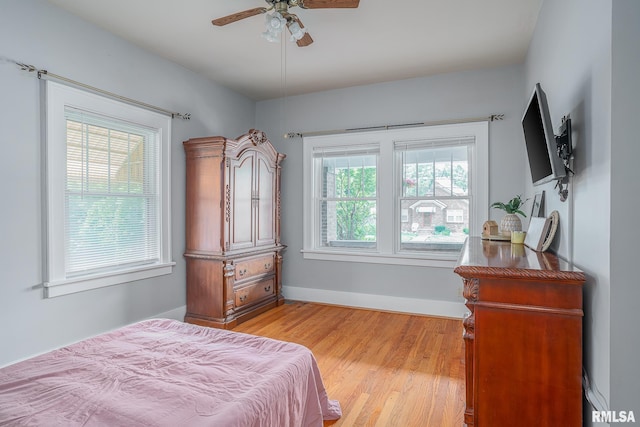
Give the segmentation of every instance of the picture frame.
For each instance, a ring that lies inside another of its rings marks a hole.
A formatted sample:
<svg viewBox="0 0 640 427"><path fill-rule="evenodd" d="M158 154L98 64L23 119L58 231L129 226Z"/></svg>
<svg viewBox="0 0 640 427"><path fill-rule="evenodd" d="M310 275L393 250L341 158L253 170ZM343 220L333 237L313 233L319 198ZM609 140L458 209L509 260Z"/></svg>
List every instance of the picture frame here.
<svg viewBox="0 0 640 427"><path fill-rule="evenodd" d="M551 223L551 219L542 217L531 217L524 244L534 251L539 252L543 252L543 247L547 237Z"/></svg>
<svg viewBox="0 0 640 427"><path fill-rule="evenodd" d="M559 212L554 210L547 219L549 223L548 231L543 243L542 248L543 252L547 250L551 245L555 236L558 227L559 221Z"/></svg>
<svg viewBox="0 0 640 427"><path fill-rule="evenodd" d="M533 200L530 216L530 218L539 217L544 216L544 197L545 193L543 190L542 192L536 193Z"/></svg>

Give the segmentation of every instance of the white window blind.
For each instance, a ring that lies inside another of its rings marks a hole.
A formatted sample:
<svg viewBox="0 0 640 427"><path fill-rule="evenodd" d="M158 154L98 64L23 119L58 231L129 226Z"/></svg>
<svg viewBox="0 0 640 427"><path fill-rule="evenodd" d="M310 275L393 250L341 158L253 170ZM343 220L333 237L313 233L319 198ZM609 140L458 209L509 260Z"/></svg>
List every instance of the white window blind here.
<svg viewBox="0 0 640 427"><path fill-rule="evenodd" d="M160 255L159 222L159 191L157 175L158 153L158 136L156 131L115 119L66 107L66 141L65 238L66 255L65 266L67 277L94 272L107 271L117 268L158 262Z"/></svg>

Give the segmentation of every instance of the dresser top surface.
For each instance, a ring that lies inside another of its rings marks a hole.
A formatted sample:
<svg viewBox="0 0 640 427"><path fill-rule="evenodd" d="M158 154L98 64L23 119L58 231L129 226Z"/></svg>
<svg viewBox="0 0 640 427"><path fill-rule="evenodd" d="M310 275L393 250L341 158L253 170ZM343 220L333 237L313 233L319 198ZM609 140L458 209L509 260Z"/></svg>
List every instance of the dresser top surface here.
<svg viewBox="0 0 640 427"><path fill-rule="evenodd" d="M523 277L538 278L548 280L564 280L584 282L585 278L584 273L568 262L549 252L536 252L521 244L513 244L507 242L484 240L479 237L469 237L466 242L454 271L464 277L476 277L480 276L525 278Z"/></svg>

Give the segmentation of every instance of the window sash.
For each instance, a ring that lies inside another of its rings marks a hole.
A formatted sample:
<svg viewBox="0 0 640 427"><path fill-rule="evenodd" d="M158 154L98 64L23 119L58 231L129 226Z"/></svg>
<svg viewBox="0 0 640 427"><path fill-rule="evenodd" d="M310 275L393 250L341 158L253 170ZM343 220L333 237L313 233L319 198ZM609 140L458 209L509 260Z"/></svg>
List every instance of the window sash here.
<svg viewBox="0 0 640 427"><path fill-rule="evenodd" d="M158 220L160 215L157 179L158 148L156 132L145 127L73 108L65 107L67 127L66 145L67 149L65 207L65 277L73 277L85 274L110 271L126 267L156 263L160 258L160 246Z"/></svg>
<svg viewBox="0 0 640 427"><path fill-rule="evenodd" d="M347 149L336 147L324 147L314 153L314 164L316 187L315 192L316 216L319 220L315 228L317 247L326 248L356 248L375 249L377 238L377 221L372 213L378 204L377 187L378 151L377 146L352 146ZM367 188L367 181L372 171L376 179L372 188Z"/></svg>
<svg viewBox="0 0 640 427"><path fill-rule="evenodd" d="M397 186L396 208L401 217L403 210L407 210L408 217L406 222L399 221L394 224L396 236L396 251L429 254L459 252L469 232L469 221L473 195L470 179L470 168L473 162L474 137L446 139L441 138L412 141L395 141L394 146ZM467 222L455 222L449 221L448 209L453 207L467 209ZM455 180L458 165L466 175L461 179Z"/></svg>

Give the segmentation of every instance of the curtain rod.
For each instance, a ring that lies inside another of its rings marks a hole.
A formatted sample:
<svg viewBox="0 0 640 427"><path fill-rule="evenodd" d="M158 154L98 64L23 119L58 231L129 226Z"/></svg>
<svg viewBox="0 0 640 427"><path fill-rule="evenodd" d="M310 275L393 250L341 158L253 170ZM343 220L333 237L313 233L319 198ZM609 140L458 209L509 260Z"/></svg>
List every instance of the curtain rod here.
<svg viewBox="0 0 640 427"><path fill-rule="evenodd" d="M456 119L436 121L426 122L421 122L402 124L387 125L364 127L337 130L319 131L299 133L297 132L289 132L284 135L284 138L290 139L289 138L326 135L355 132L379 130L385 130L401 128L424 126L430 126L465 123L470 122L489 121L491 122L504 120L504 114L493 114L489 116L461 119Z"/></svg>
<svg viewBox="0 0 640 427"><path fill-rule="evenodd" d="M2 58L17 65L23 71L31 73L36 72L38 79L53 79L65 82L74 86L78 87L118 100L135 105L170 116L173 118L180 118L184 120L190 120L192 114L188 113L177 113L139 101L97 88L53 73L51 73L46 70L36 68L35 66L15 61L7 58Z"/></svg>

